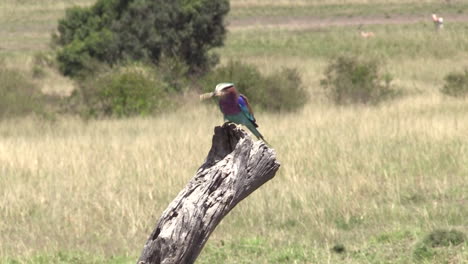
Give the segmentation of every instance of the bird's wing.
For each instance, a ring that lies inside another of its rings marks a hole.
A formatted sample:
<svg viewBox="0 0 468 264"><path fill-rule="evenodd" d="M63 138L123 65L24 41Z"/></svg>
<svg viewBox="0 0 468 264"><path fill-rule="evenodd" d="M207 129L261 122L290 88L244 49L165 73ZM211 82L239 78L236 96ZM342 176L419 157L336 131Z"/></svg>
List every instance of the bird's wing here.
<svg viewBox="0 0 468 264"><path fill-rule="evenodd" d="M247 98L245 95L240 94L238 101L238 103L240 107L243 114L253 123L255 127L259 127L257 126L255 118L253 114L252 108L251 108Z"/></svg>

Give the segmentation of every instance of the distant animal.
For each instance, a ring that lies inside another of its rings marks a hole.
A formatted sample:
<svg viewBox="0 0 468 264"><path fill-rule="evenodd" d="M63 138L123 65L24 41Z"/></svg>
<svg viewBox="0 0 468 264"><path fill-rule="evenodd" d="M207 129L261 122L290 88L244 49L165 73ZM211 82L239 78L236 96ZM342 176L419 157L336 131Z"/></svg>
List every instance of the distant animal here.
<svg viewBox="0 0 468 264"><path fill-rule="evenodd" d="M257 129L258 126L251 107L246 96L239 93L233 83L219 83L215 88L215 92L200 95L200 100L211 98L215 96L219 97L219 105L220 109L224 116L224 119L230 122L243 125L247 127L257 138L262 140L267 143L261 133Z"/></svg>
<svg viewBox="0 0 468 264"><path fill-rule="evenodd" d="M364 31L362 30L363 26L364 25L360 24L357 29L358 29L359 33L360 31L360 36L364 38L368 38L375 37L375 36L374 32L370 31Z"/></svg>
<svg viewBox="0 0 468 264"><path fill-rule="evenodd" d="M360 33L361 37L366 38L376 37L375 36L375 34L374 33L370 31L368 32L364 31L360 31Z"/></svg>
<svg viewBox="0 0 468 264"><path fill-rule="evenodd" d="M442 17L438 17L436 14L432 14L432 19L434 24L437 30L438 29L441 29L445 26L443 25L444 19Z"/></svg>

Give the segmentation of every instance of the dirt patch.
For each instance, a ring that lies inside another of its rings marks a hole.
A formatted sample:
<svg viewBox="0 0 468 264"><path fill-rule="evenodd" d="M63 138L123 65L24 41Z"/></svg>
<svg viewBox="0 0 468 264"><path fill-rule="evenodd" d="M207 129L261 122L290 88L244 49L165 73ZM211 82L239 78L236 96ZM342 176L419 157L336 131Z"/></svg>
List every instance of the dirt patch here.
<svg viewBox="0 0 468 264"><path fill-rule="evenodd" d="M245 30L262 27L269 27L291 29L309 29L330 27L337 26L348 26L398 24L411 24L423 22L432 23L430 15L423 16L421 15L397 15L393 16L385 16L363 17L354 16L352 17L333 17L329 18L309 17L267 17L247 18L229 22L228 25L229 29L234 31L239 30ZM452 22L468 22L468 15L464 14L452 15L449 17L445 18L445 24L449 24Z"/></svg>

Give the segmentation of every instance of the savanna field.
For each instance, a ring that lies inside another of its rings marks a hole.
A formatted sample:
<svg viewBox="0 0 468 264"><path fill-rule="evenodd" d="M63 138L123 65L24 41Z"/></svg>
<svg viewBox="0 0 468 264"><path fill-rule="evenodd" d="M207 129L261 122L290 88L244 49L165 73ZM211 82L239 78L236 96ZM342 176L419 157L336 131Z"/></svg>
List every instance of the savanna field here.
<svg viewBox="0 0 468 264"><path fill-rule="evenodd" d="M227 17L228 33L223 47L215 49L224 65L235 59L255 66L266 75L288 66L297 69L310 99L303 108L292 112L255 112L259 129L275 150L281 166L275 177L238 205L217 227L196 263L440 263L455 264L468 263L468 99L448 97L440 92L447 74L468 69L468 3L464 1L305 0L299 1L249 0L231 0L231 10ZM68 114L38 115L0 119L0 263L135 263L159 216L196 172L209 151L214 128L224 121L216 104L200 104L197 93L187 92L182 106L172 111L144 117L87 119ZM30 80L45 93L67 97L77 84L49 68L38 69L34 61L36 53L49 51L51 34L67 7L92 5L93 1L43 0L1 0L0 5L0 59L2 67L31 76L38 72L45 77ZM399 95L375 105L362 104L338 106L329 100L320 84L329 60L343 53L377 57L384 62L382 68L393 76L392 85ZM432 12L445 18L445 29L437 31L431 19ZM436 241L448 233L461 236L461 243ZM360 31L373 32L375 37L363 38ZM3 73L2 78L14 78Z"/></svg>

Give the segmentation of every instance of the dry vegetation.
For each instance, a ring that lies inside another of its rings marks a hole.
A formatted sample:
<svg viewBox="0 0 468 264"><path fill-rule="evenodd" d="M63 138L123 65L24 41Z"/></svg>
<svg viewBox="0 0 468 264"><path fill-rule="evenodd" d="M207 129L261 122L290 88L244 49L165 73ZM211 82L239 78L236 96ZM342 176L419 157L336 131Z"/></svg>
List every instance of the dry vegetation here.
<svg viewBox="0 0 468 264"><path fill-rule="evenodd" d="M302 111L289 114L257 113L257 120L266 138L276 150L282 166L277 176L234 209L219 226L199 259L199 263L415 263L414 246L435 228L455 229L468 233L468 199L468 101L444 98L438 91L446 73L466 66L466 33L463 25L457 25L437 35L428 24L395 27L381 26L372 27L377 37L371 40L360 39L357 32L335 28L324 30L260 29L232 32L228 37L226 48L219 50L224 62L233 57L259 66L266 73L285 66L298 67L313 99ZM193 101L175 112L151 118L136 118L121 120L82 120L71 117L58 117L54 122L33 117L0 121L0 263L49 263L133 263L159 215L194 173L209 150L213 126L221 124L222 119L215 106L198 105L194 95ZM367 51L380 54L388 61L388 68L396 78L395 85L406 95L402 98L373 107L361 106L335 107L325 99L318 85L328 58L346 49L359 53ZM29 70L32 51L47 49L48 29L54 28L55 20L72 1L25 1L0 2L0 21L7 26L0 30L0 36L5 38L0 51L10 67ZM457 246L436 249L421 263L466 263L468 241ZM252 0L232 0L232 6L289 5L294 1ZM56 256L57 252L79 252L72 258ZM366 3L371 1L337 1L324 1L337 4ZM448 52L436 53L441 42L447 45ZM330 250L338 245L346 248L341 255ZM65 81L53 89L70 88L70 83ZM293 4L318 4L325 2L310 0ZM44 81L53 83L60 79L54 75ZM109 256L125 256L115 260L109 260ZM436 42L432 36L446 38ZM78 1L85 5L91 1Z"/></svg>
<svg viewBox="0 0 468 264"><path fill-rule="evenodd" d="M437 0L423 0L419 1L413 0L297 0L299 1L293 0L232 0L231 3L233 7L242 6L250 6L273 5L283 6L306 5L329 5L334 4L339 5L348 4L382 4L380 3L389 4L395 4L425 3L432 3L449 2L451 1ZM451 2L456 2L455 0Z"/></svg>

